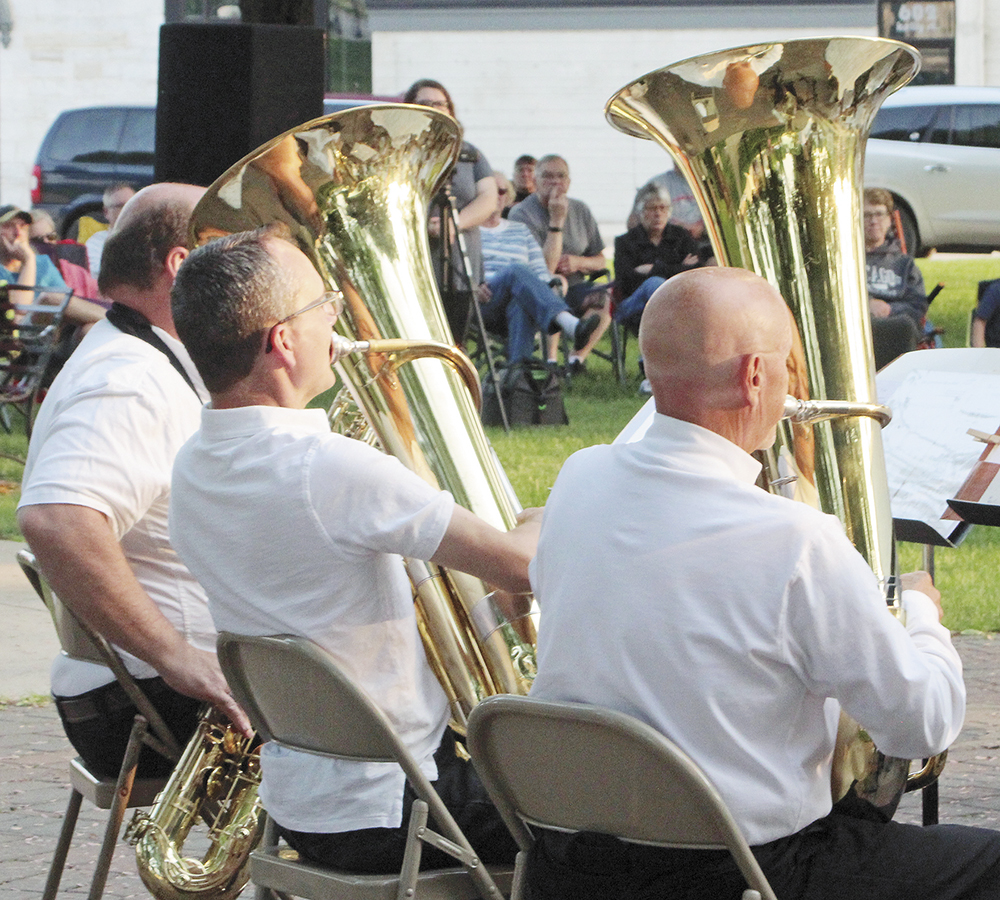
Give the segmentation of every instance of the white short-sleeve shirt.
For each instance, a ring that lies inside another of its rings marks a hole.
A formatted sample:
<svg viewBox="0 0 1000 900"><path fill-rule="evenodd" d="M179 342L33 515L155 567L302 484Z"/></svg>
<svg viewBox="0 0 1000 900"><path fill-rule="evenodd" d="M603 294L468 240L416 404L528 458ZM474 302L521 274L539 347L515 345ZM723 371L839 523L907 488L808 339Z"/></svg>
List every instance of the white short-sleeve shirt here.
<svg viewBox="0 0 1000 900"><path fill-rule="evenodd" d="M332 434L324 412L260 406L217 410L206 406L200 429L176 456L170 514L171 536L180 554L205 587L217 628L244 634L291 633L308 637L326 649L388 716L429 778L437 777L433 757L449 718L447 699L430 669L418 632L412 592L401 557L428 559L434 554L448 526L455 505L451 495L430 486L396 460L360 442ZM263 749L261 799L278 823L293 830L330 833L401 824L404 776L397 764L371 764L325 759L268 745Z"/></svg>
<svg viewBox="0 0 1000 900"><path fill-rule="evenodd" d="M33 430L23 480L20 507L43 504L69 504L92 508L106 515L138 581L167 618L190 643L201 649L214 651L215 633L203 591L177 556L169 541L167 522L170 480L174 455L196 428L206 391L182 344L162 330L154 329L185 368L201 396L187 384L162 351L102 320L93 326L57 376L43 401ZM52 689L58 695L71 696L112 681L114 677L107 668L60 657L53 664ZM125 654L126 667L138 678L152 677L157 673L144 662Z"/></svg>

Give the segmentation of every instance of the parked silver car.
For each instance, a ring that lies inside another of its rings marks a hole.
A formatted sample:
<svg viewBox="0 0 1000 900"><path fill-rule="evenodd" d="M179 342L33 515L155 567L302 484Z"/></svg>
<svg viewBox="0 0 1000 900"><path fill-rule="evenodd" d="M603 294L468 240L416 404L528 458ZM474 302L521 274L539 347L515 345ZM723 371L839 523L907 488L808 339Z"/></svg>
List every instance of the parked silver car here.
<svg viewBox="0 0 1000 900"><path fill-rule="evenodd" d="M937 85L907 87L888 97L876 117L866 150L864 180L866 187L881 187L890 190L900 211L907 248L915 256L931 249L988 250L1000 248L1000 87L968 87Z"/></svg>

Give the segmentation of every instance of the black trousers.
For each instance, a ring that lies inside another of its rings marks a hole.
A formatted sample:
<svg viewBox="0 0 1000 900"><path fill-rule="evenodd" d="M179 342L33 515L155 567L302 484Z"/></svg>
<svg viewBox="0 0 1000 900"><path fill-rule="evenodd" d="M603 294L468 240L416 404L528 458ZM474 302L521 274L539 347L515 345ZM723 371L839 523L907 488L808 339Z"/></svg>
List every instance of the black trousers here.
<svg viewBox="0 0 1000 900"><path fill-rule="evenodd" d="M455 755L455 734L448 729L434 757L439 777L433 784L445 805L484 864L512 865L517 852L517 846L489 798L470 762ZM415 796L408 783L404 795L403 819L400 828L373 828L341 833L308 833L279 828L286 841L306 859L318 864L360 874L390 874L399 872L405 850L408 822ZM421 858L421 869L447 868L459 865L454 858L425 843Z"/></svg>
<svg viewBox="0 0 1000 900"><path fill-rule="evenodd" d="M114 777L119 773L137 709L117 681L93 690L70 697L54 697L66 735L76 751L92 771L103 776ZM136 681L163 718L181 747L186 744L198 725L202 702L176 692L158 677ZM145 745L141 751L137 772L139 777L164 777L172 771L174 763Z"/></svg>
<svg viewBox="0 0 1000 900"><path fill-rule="evenodd" d="M847 804L792 836L751 848L779 900L987 900L1000 897L1000 832L958 825L921 827L885 821L880 815ZM652 900L739 900L746 884L728 852L674 850L637 845L596 833L561 834L543 830L528 859L528 880L530 900L582 900L586 898Z"/></svg>

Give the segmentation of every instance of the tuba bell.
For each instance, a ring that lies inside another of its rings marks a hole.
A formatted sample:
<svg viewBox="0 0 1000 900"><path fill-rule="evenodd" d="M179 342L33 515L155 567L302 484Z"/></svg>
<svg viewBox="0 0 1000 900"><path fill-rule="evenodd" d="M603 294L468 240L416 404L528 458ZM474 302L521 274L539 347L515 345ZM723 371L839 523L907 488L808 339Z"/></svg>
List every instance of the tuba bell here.
<svg viewBox="0 0 1000 900"><path fill-rule="evenodd" d="M398 103L355 108L307 123L272 140L230 168L209 189L191 216L192 241L195 246L222 235L281 222L286 235L311 261L326 285L344 294L344 310L336 325L334 364L343 386L330 416L334 428L391 453L434 486L450 491L457 502L502 531L514 526L521 506L485 435L479 418L480 384L472 362L455 347L433 275L427 233L427 209L458 159L462 131L455 119L427 108ZM485 696L503 692L526 693L535 673L535 605L532 598L493 591L480 580L424 561L404 560L413 589L419 627L429 662L450 701L453 724L461 731L472 707ZM175 900L197 863L184 861L179 851L190 819L175 811L202 803L203 779L177 777L151 813L136 853L141 875L156 897ZM255 784L240 794L240 810L210 853L213 859L248 854L257 817ZM239 754L229 765L234 773L254 768ZM190 747L194 771L202 771L201 752ZM213 888L202 897L225 896Z"/></svg>
<svg viewBox="0 0 1000 900"><path fill-rule="evenodd" d="M861 229L863 150L874 116L885 97L909 81L919 68L919 56L909 45L879 38L831 37L759 45L707 54L649 73L619 91L606 105L606 116L615 129L661 144L693 188L719 264L751 269L776 287L789 305L797 332L789 364L791 398L775 444L764 456L765 486L838 516L852 542L873 569L892 612L900 615L896 554L880 428L889 412L877 403ZM886 758L876 751L864 730L842 714L831 789L835 802L850 790L891 815L906 785L909 761ZM937 758L906 789L922 788L941 768Z"/></svg>

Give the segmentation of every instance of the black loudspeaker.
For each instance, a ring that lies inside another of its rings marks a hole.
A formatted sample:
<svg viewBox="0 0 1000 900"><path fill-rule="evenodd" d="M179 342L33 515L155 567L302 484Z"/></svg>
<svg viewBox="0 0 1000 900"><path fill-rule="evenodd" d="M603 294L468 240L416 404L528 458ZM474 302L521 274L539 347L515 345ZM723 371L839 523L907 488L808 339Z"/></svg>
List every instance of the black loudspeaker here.
<svg viewBox="0 0 1000 900"><path fill-rule="evenodd" d="M276 135L323 114L324 76L324 32L321 28L281 25L180 23L161 26L156 127L155 180L208 185L234 163Z"/></svg>

